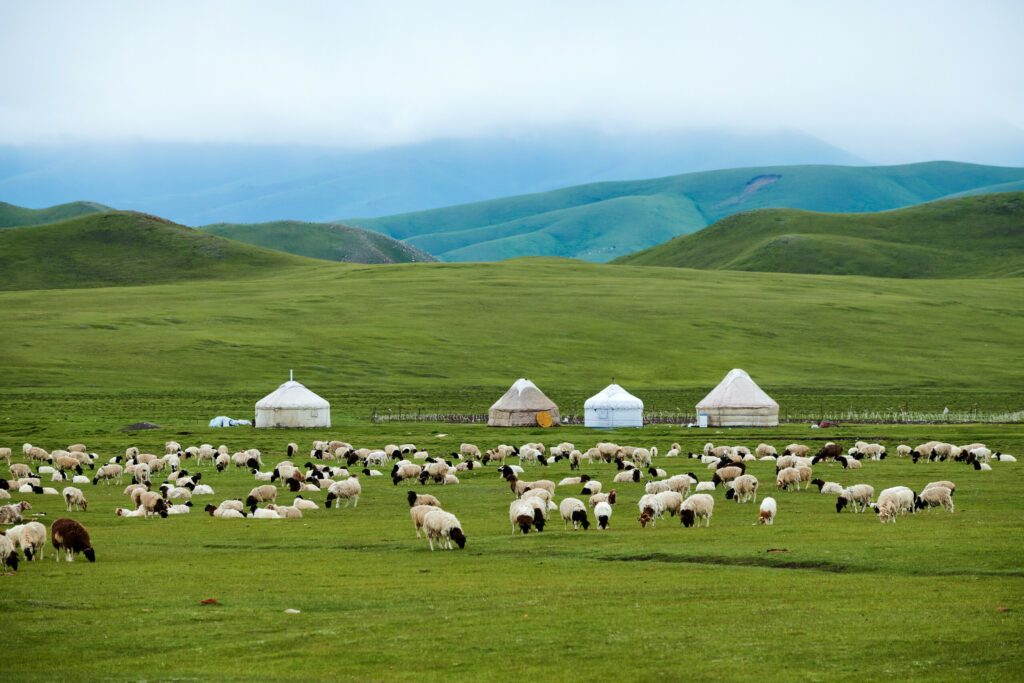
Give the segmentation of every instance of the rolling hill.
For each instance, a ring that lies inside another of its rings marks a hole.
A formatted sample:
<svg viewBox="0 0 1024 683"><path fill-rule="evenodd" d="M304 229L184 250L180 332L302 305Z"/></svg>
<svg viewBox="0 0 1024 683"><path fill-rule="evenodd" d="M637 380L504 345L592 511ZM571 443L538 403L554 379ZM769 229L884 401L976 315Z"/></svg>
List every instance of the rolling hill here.
<svg viewBox="0 0 1024 683"><path fill-rule="evenodd" d="M279 221L259 224L218 224L203 226L198 229L222 237L283 252L320 259L353 263L377 264L436 261L431 255L422 250L379 233L339 224L306 223L297 221Z"/></svg>
<svg viewBox="0 0 1024 683"><path fill-rule="evenodd" d="M264 249L218 237L153 216L131 212L113 211L86 215L47 225L11 228L0 231L0 290L42 289L72 289L260 276L273 271L313 262L307 259Z"/></svg>
<svg viewBox="0 0 1024 683"><path fill-rule="evenodd" d="M828 214L789 209L764 209L732 215L701 231L616 260L620 264L774 272L871 275L884 277L925 278L1024 276L1024 191L982 195L934 202L898 210L861 214Z"/></svg>
<svg viewBox="0 0 1024 683"><path fill-rule="evenodd" d="M111 211L110 207L92 202L79 201L40 209L31 209L3 202L0 202L0 228L45 224L99 212Z"/></svg>
<svg viewBox="0 0 1024 683"><path fill-rule="evenodd" d="M940 199L953 194L1002 187L1013 189L1024 179L1024 168L1007 168L948 162L881 167L818 166L767 167L710 171L648 180L590 184L541 193L374 219L350 219L344 222L378 231L417 246L446 261L487 261L525 255L553 255L603 262L661 242L669 236L691 233L731 214L761 208L782 207L829 212L867 212L888 210Z"/></svg>

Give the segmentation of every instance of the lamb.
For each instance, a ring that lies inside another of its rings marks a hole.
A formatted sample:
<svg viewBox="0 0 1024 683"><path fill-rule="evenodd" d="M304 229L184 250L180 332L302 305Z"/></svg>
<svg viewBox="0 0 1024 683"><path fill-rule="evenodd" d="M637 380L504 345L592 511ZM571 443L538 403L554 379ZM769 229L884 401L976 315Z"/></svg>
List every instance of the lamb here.
<svg viewBox="0 0 1024 683"><path fill-rule="evenodd" d="M752 499L756 503L758 483L757 478L752 475L745 474L733 480L733 487L726 492L726 498L735 500L738 503L743 503Z"/></svg>
<svg viewBox="0 0 1024 683"><path fill-rule="evenodd" d="M609 524L612 513L612 508L609 502L597 502L594 506L594 513L600 529L606 530L609 528Z"/></svg>
<svg viewBox="0 0 1024 683"><path fill-rule="evenodd" d="M435 496L428 494L418 494L412 490L408 490L407 499L410 507L421 506L430 506L439 508L443 507Z"/></svg>
<svg viewBox="0 0 1024 683"><path fill-rule="evenodd" d="M410 508L410 515L414 525L414 528L417 538L421 538L420 531L422 528L424 519L427 513L441 508L439 506L427 505L415 505Z"/></svg>
<svg viewBox="0 0 1024 683"><path fill-rule="evenodd" d="M167 506L168 515L172 515L189 514L191 510L192 505L191 501L187 501L183 504L175 504Z"/></svg>
<svg viewBox="0 0 1024 683"><path fill-rule="evenodd" d="M681 446L677 443L673 443L670 448L665 455L666 458L670 458L679 457L681 453Z"/></svg>
<svg viewBox="0 0 1024 683"><path fill-rule="evenodd" d="M350 504L354 507L358 507L358 502L361 491L361 485L357 477L354 476L345 480L335 482L329 486L325 502L325 507L329 509L335 499L346 499L345 508Z"/></svg>
<svg viewBox="0 0 1024 683"><path fill-rule="evenodd" d="M773 525L775 517L777 513L777 505L775 499L771 497L765 497L762 501L759 512L759 516L758 523L761 525Z"/></svg>
<svg viewBox="0 0 1024 683"><path fill-rule="evenodd" d="M914 505L916 510L928 509L941 506L949 512L954 512L954 506L952 498L952 491L948 488L941 486L933 486L924 490L920 495L914 497Z"/></svg>
<svg viewBox="0 0 1024 683"><path fill-rule="evenodd" d="M710 527L710 522L714 506L714 500L711 495L704 493L695 493L684 501L681 506L680 515L682 525L688 528L699 524L701 519L705 520L706 526Z"/></svg>
<svg viewBox="0 0 1024 683"><path fill-rule="evenodd" d="M7 536L11 539L16 548L20 548L25 555L26 561L42 560L44 552L47 535L45 526L38 522L33 521L15 526L6 531Z"/></svg>
<svg viewBox="0 0 1024 683"><path fill-rule="evenodd" d="M69 486L64 488L62 493L66 503L67 511L71 512L73 507L82 511L87 511L88 503L82 491L78 488Z"/></svg>
<svg viewBox="0 0 1024 683"><path fill-rule="evenodd" d="M6 531L0 531L0 568L2 568L4 574L7 574L7 568L10 567L14 572L18 571L19 559L15 545L11 538L8 537Z"/></svg>
<svg viewBox="0 0 1024 683"><path fill-rule="evenodd" d="M119 517L146 517L146 510L141 505L134 509L128 509L119 507L115 509L115 515Z"/></svg>
<svg viewBox="0 0 1024 683"><path fill-rule="evenodd" d="M835 482L828 482L818 478L811 480L810 483L818 487L820 493L834 495L839 495L843 493L845 487Z"/></svg>
<svg viewBox="0 0 1024 683"><path fill-rule="evenodd" d="M638 506L641 514L638 521L640 522L642 528L646 527L647 523L651 523L653 529L656 527L656 519L663 516L664 512L664 506L660 499L654 494L646 494L639 499Z"/></svg>
<svg viewBox="0 0 1024 683"><path fill-rule="evenodd" d="M452 514L443 510L436 509L427 513L423 522L423 529L426 534L431 551L433 551L433 540L439 540L441 548L453 549L452 540L461 549L465 547L466 537L457 518Z"/></svg>
<svg viewBox="0 0 1024 683"><path fill-rule="evenodd" d="M590 522L587 515L586 507L583 502L576 498L564 498L559 505L559 511L564 523L565 529L571 521L574 530L578 530L581 526L584 530L589 530Z"/></svg>
<svg viewBox="0 0 1024 683"><path fill-rule="evenodd" d="M844 489L837 499L836 506L837 513L841 512L843 508L849 505L856 512L860 512L867 509L871 502L874 496L874 488L866 484L859 484Z"/></svg>
<svg viewBox="0 0 1024 683"><path fill-rule="evenodd" d="M590 496L588 500L588 505L592 508L596 508L596 505L601 502L605 502L610 505L614 506L616 502L616 490L614 489L606 493L597 493Z"/></svg>
<svg viewBox="0 0 1024 683"><path fill-rule="evenodd" d="M644 477L644 473L639 469L629 469L618 472L612 480L616 483L639 482Z"/></svg>
<svg viewBox="0 0 1024 683"><path fill-rule="evenodd" d="M165 484L160 487L160 490L164 498L168 500L191 500L192 492L189 488L173 486Z"/></svg>
<svg viewBox="0 0 1024 683"><path fill-rule="evenodd" d="M87 529L77 521L65 517L54 520L51 526L51 538L52 544L57 554L56 558L59 563L62 550L63 550L67 561L73 561L75 555L81 553L91 562L95 562L95 554Z"/></svg>
<svg viewBox="0 0 1024 683"><path fill-rule="evenodd" d="M246 504L250 509L254 511L259 503L276 502L277 493L277 489L274 485L265 484L252 489L246 499Z"/></svg>
<svg viewBox="0 0 1024 683"><path fill-rule="evenodd" d="M590 480L590 476L585 474L577 477L566 477L562 479L558 482L556 486L559 487L577 485L584 483Z"/></svg>
<svg viewBox="0 0 1024 683"><path fill-rule="evenodd" d="M853 458L844 456L839 456L834 459L841 463L844 469L861 469L861 462Z"/></svg>
<svg viewBox="0 0 1024 683"><path fill-rule="evenodd" d="M282 519L283 517L277 513L276 509L272 509L268 506L267 508L255 508L250 516L253 519Z"/></svg>

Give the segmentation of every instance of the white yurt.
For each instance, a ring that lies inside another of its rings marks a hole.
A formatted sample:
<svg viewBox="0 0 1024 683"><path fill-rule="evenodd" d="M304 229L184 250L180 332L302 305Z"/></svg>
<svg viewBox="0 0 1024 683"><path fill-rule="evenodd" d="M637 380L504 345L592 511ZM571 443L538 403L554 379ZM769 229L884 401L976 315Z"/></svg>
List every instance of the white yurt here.
<svg viewBox="0 0 1024 683"><path fill-rule="evenodd" d="M643 427L643 402L617 384L612 383L600 392L586 400L584 405L585 419L585 426L596 428Z"/></svg>
<svg viewBox="0 0 1024 683"><path fill-rule="evenodd" d="M256 428L301 428L330 427L330 403L308 389L302 384L290 379L256 403Z"/></svg>
<svg viewBox="0 0 1024 683"><path fill-rule="evenodd" d="M705 398L696 405L698 417L706 413L709 426L716 427L751 426L777 426L779 405L769 395L764 392L743 369L733 369L725 377Z"/></svg>
<svg viewBox="0 0 1024 683"><path fill-rule="evenodd" d="M558 407L531 380L519 378L501 398L490 407L488 417L488 426L541 426L546 427L559 425L561 420Z"/></svg>

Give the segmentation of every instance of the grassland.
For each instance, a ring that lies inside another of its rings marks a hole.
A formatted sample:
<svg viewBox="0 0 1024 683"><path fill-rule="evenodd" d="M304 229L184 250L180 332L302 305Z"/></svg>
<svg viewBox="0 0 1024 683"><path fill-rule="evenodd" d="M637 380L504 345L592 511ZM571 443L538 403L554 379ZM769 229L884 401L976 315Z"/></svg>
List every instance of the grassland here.
<svg viewBox="0 0 1024 683"><path fill-rule="evenodd" d="M311 223L296 221L277 221L268 223L250 224L217 224L202 226L201 230L226 238L278 251L314 258L351 263L379 264L436 261L431 255L420 249L393 239L383 234L340 224Z"/></svg>
<svg viewBox="0 0 1024 683"><path fill-rule="evenodd" d="M6 641L12 650L36 656L7 658L6 680L181 679L503 680L524 675L540 680L591 679L612 673L629 681L686 676L733 680L1017 680L1022 658L1024 563L1018 550L1024 515L1016 501L1024 479L1020 465L1005 464L986 474L952 463L917 465L891 458L852 472L821 465L815 472L838 482L919 487L930 480L953 479L958 485L955 514L932 510L883 527L872 514L835 514L832 497L813 492L777 493L780 513L775 527L754 527L755 507L717 500L710 529L682 529L674 519L642 531L635 520L640 485L623 484L610 531L565 532L556 517L544 533L511 537L506 514L510 494L491 468L462 476L460 486L429 487L461 520L470 541L464 551L430 553L412 532L402 487L385 478L363 478L364 494L357 509L309 512L302 520L216 520L201 514L151 521L116 518L112 510L126 501L118 486L85 486L90 511L65 514L58 497L32 496L33 513L77 518L89 527L99 560L56 564L49 548L44 562L23 564L20 575L0 577ZM1024 450L1024 432L1019 426L879 427L821 432L794 427L771 430L700 431L663 427L605 433L573 428L550 432L427 425L352 426L323 432L215 430L181 416L191 409L174 401L141 399L125 394L121 409L149 413L164 429L127 435L111 429L103 413L52 414L41 404L19 405L0 423L0 444L18 446L30 431L36 443L50 448L81 440L107 457L133 443L157 453L166 439L261 448L267 461L279 461L285 443L329 435L372 446L407 440L440 454L465 441L485 443L569 440L581 445L604 439L697 450L706 439L730 443L879 439L890 445L936 438L957 442L982 441L1017 454ZM255 483L241 471L203 472L217 500L245 494ZM708 473L694 460L660 460L668 472ZM528 469L529 475L557 480L569 473L566 465ZM772 464L755 462L750 470L771 490ZM610 485L614 467L603 465L583 469ZM580 493L572 486L558 497Z"/></svg>
<svg viewBox="0 0 1024 683"><path fill-rule="evenodd" d="M1014 192L940 201L893 211L863 214L826 214L788 209L767 209L735 214L695 234L678 237L664 244L615 260L622 264L668 266L724 270L872 275L882 277L1018 277L1024 274L1024 193Z"/></svg>
<svg viewBox="0 0 1024 683"><path fill-rule="evenodd" d="M607 261L665 241L668 237L692 233L722 218L742 211L778 207L824 212L854 213L889 210L935 200L958 193L1021 189L1016 184L1024 179L1024 170L947 162L933 162L890 167L788 166L718 170L646 180L589 184L546 192L372 219L348 219L347 223L376 230L424 249L445 261L495 260L523 255L572 257L597 262Z"/></svg>
<svg viewBox="0 0 1024 683"><path fill-rule="evenodd" d="M63 204L42 209L32 209L14 205L4 202L0 202L0 228L45 224L100 212L111 211L109 207L97 203L80 201Z"/></svg>

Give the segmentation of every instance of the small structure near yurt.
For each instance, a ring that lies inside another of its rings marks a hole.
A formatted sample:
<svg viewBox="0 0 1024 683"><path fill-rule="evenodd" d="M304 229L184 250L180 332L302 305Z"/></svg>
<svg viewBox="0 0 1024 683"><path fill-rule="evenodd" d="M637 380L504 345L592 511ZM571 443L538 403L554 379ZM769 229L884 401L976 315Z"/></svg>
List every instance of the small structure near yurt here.
<svg viewBox="0 0 1024 683"><path fill-rule="evenodd" d="M561 421L558 406L549 399L534 383L527 379L519 378L501 398L490 407L488 417L488 426L511 427L523 426L528 427L542 426L546 427L559 425Z"/></svg>
<svg viewBox="0 0 1024 683"><path fill-rule="evenodd" d="M256 403L256 428L307 428L330 427L330 403L298 382L294 381L290 372L290 379Z"/></svg>
<svg viewBox="0 0 1024 683"><path fill-rule="evenodd" d="M696 407L698 419L702 413L707 415L708 425L714 427L755 426L777 426L779 405L771 397L760 388L743 369L733 369L726 376Z"/></svg>
<svg viewBox="0 0 1024 683"><path fill-rule="evenodd" d="M584 406L584 423L586 427L598 428L643 427L643 402L616 383L612 383L600 392L586 400Z"/></svg>

